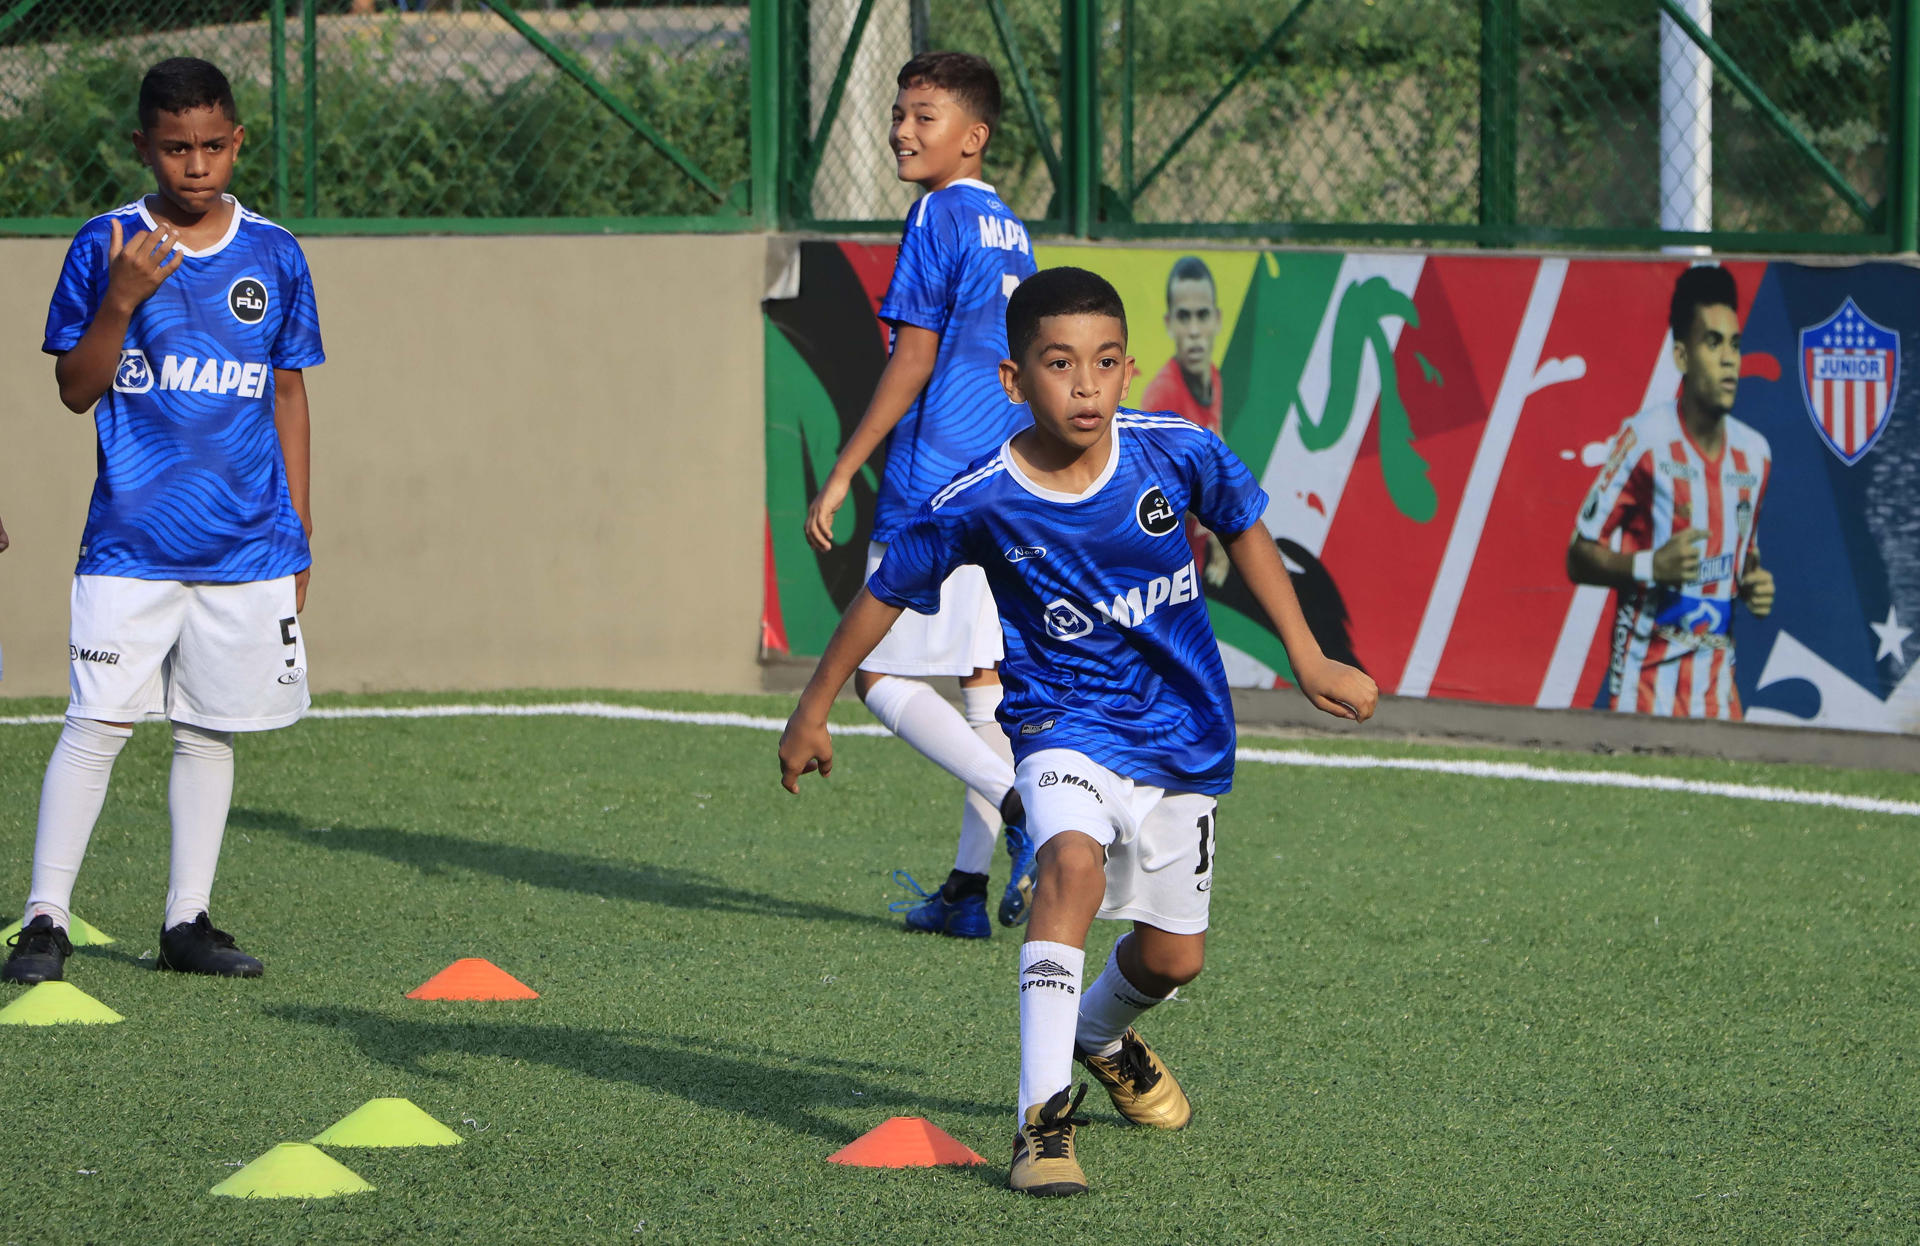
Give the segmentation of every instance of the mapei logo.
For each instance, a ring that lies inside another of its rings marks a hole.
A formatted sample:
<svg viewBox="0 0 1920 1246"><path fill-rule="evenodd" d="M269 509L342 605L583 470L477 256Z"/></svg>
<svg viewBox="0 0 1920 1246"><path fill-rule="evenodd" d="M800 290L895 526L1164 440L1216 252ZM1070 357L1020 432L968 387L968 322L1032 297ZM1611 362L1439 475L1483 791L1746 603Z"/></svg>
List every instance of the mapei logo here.
<svg viewBox="0 0 1920 1246"><path fill-rule="evenodd" d="M1080 638L1090 633L1093 628L1093 621L1076 606L1062 598L1048 603L1045 608L1045 619L1048 633L1056 639L1069 640Z"/></svg>
<svg viewBox="0 0 1920 1246"><path fill-rule="evenodd" d="M1008 562L1015 563L1027 560L1045 558L1048 552L1044 547L1021 545L1015 545L1008 548L1005 552L1005 557Z"/></svg>
<svg viewBox="0 0 1920 1246"><path fill-rule="evenodd" d="M1150 536L1163 536L1175 531L1180 527L1179 513L1174 509L1159 486L1153 484L1142 494L1136 504L1136 520L1140 528Z"/></svg>
<svg viewBox="0 0 1920 1246"><path fill-rule="evenodd" d="M69 645L70 661L78 662L83 661L96 664L117 665L122 655L117 652L78 647Z"/></svg>
<svg viewBox="0 0 1920 1246"><path fill-rule="evenodd" d="M1059 780L1058 772L1048 771L1043 773L1037 784L1038 787L1046 787L1056 785Z"/></svg>
<svg viewBox="0 0 1920 1246"><path fill-rule="evenodd" d="M153 388L154 376L144 351L139 349L125 349L122 353L111 387L118 392L135 394L148 392Z"/></svg>
<svg viewBox="0 0 1920 1246"><path fill-rule="evenodd" d="M1070 774L1060 774L1058 781L1063 784L1078 787L1094 796L1097 803L1104 804L1104 800L1100 792L1092 782L1079 776Z"/></svg>
<svg viewBox="0 0 1920 1246"><path fill-rule="evenodd" d="M1197 600L1199 596L1195 564L1189 562L1173 575L1156 577L1143 587L1130 588L1119 594L1110 602L1096 601L1093 606L1109 623L1125 627L1139 627L1162 605L1175 605Z"/></svg>
<svg viewBox="0 0 1920 1246"><path fill-rule="evenodd" d="M233 394L245 398L263 398L270 375L270 367L264 363L245 363L215 358L179 357L169 354L162 361L157 380L148 369L146 383L141 390L127 390L123 392L142 392L156 386L162 390L223 395ZM123 354L122 371L128 365ZM144 354L140 365L146 369ZM116 379L116 389L122 388Z"/></svg>
<svg viewBox="0 0 1920 1246"><path fill-rule="evenodd" d="M265 285L255 277L248 276L237 279L229 289L227 299L229 308L233 316L242 323L250 325L258 324L265 316L268 304L268 295Z"/></svg>

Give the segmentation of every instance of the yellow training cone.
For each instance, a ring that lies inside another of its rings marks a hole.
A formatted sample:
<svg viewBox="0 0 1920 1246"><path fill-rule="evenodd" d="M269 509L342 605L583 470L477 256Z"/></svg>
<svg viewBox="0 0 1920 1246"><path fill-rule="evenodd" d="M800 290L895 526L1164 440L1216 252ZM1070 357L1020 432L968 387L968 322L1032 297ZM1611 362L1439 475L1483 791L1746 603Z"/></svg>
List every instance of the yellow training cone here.
<svg viewBox="0 0 1920 1246"><path fill-rule="evenodd" d="M464 1141L461 1137L405 1098L390 1097L373 1099L337 1122L312 1140L315 1144L337 1147L400 1147L457 1145Z"/></svg>
<svg viewBox="0 0 1920 1246"><path fill-rule="evenodd" d="M107 1024L124 1021L122 1015L65 981L56 980L38 983L0 1010L0 1024L25 1025L91 1024Z"/></svg>
<svg viewBox="0 0 1920 1246"><path fill-rule="evenodd" d="M310 1144L298 1142L282 1142L210 1190L215 1195L245 1198L322 1198L374 1190L372 1185Z"/></svg>
<svg viewBox="0 0 1920 1246"><path fill-rule="evenodd" d="M70 917L69 941L75 947L108 945L117 942L113 937L77 916ZM17 921L0 932L0 943L8 939L20 931L22 925Z"/></svg>

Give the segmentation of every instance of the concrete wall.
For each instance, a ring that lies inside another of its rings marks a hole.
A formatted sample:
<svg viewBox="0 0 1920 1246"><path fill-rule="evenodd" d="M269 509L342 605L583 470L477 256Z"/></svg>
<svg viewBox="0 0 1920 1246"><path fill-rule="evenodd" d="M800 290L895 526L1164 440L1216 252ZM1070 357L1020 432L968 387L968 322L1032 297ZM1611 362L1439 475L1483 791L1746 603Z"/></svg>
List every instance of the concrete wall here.
<svg viewBox="0 0 1920 1246"><path fill-rule="evenodd" d="M330 362L308 374L313 416L315 571L305 619L315 691L540 687L756 690L764 531L762 328L766 241L763 237L309 239L306 243ZM0 643L6 654L1 696L65 694L68 589L95 465L92 421L59 405L49 358L37 350L65 241L0 239L0 510L14 547L0 558Z"/></svg>

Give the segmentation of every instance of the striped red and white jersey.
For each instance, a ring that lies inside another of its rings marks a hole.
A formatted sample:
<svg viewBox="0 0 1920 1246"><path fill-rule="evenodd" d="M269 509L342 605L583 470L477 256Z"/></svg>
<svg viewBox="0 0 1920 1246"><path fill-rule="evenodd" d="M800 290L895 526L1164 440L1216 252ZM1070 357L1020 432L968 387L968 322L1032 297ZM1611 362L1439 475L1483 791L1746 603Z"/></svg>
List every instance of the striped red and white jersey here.
<svg viewBox="0 0 1920 1246"><path fill-rule="evenodd" d="M1731 416L1726 417L1724 441L1717 459L1704 455L1686 432L1674 401L1648 407L1622 424L1577 521L1578 536L1630 553L1658 549L1676 533L1691 528L1706 530L1699 575L1685 586L1652 585L1618 593L1604 704L1614 710L1683 717L1738 719L1742 715L1734 682L1733 609L1742 569L1759 554L1754 544L1755 523L1770 474L1770 448L1762 434Z"/></svg>

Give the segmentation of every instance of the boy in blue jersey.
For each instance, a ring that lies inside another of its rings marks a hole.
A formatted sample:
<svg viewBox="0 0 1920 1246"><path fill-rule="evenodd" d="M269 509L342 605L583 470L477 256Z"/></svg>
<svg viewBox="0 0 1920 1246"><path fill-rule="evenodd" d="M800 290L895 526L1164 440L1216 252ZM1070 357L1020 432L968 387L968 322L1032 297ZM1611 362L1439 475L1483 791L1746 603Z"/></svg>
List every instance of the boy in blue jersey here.
<svg viewBox="0 0 1920 1246"><path fill-rule="evenodd" d="M896 269L878 314L893 327L893 348L872 400L809 508L806 537L821 552L833 545L833 522L856 474L885 440L886 455L868 558L868 575L920 505L967 463L999 445L1028 421L998 383L1007 295L1035 270L1026 228L981 178L983 157L1001 113L1001 86L990 64L975 55L945 52L917 56L900 69L890 137L900 178L926 188L905 222ZM887 727L967 785L955 865L942 887L918 904L903 902L908 928L981 939L990 935L985 903L989 868L1004 808L1013 867L998 913L1003 925L1017 925L1025 916L1033 855L1013 800L1012 751L995 715L1002 693L995 669L1003 654L1002 638L985 578L974 568L959 568L943 586L938 610L904 618L863 663L855 681L859 696ZM955 711L924 679L936 675L960 677L964 714Z"/></svg>
<svg viewBox="0 0 1920 1246"><path fill-rule="evenodd" d="M1088 1188L1073 1147L1080 1093L1069 1095L1074 1059L1105 1087L1119 1112L1134 1123L1177 1130L1192 1116L1185 1093L1132 1025L1201 970L1213 877L1215 797L1229 789L1236 745L1230 697L1181 516L1190 510L1216 535L1283 640L1299 687L1324 712L1362 722L1372 714L1378 692L1365 673L1324 657L1304 621L1287 573L1261 520L1267 497L1217 435L1177 415L1118 410L1133 373L1121 300L1104 278L1077 268L1042 271L1012 294L1007 315L1011 356L1000 368L1007 395L1030 406L1033 423L939 491L899 533L832 638L779 743L783 785L795 792L802 773L832 768L826 712L846 678L903 611L932 609L942 580L963 563L984 568L1006 632L1002 718L1018 754L1016 787L1038 850L1036 883L1019 968L1021 1055L1018 1122L1009 1185L1035 1195L1079 1194ZM1094 916L1133 921L1097 979L1082 993L1083 946Z"/></svg>
<svg viewBox="0 0 1920 1246"><path fill-rule="evenodd" d="M307 708L305 640L297 624L309 573L309 417L302 369L324 362L310 275L292 234L241 207L226 191L244 137L226 76L206 61L176 57L152 67L141 84L134 150L154 174L157 192L87 222L71 245L51 303L43 349L56 356L55 375L63 404L76 413L95 408L99 463L71 597L70 706L43 783L28 903L0 979L27 984L63 977L73 884L104 799L114 761L139 718L160 713L172 721L174 747L169 789L171 863L157 968L253 978L263 967L212 924L207 910L233 786L232 733L283 727Z"/></svg>

